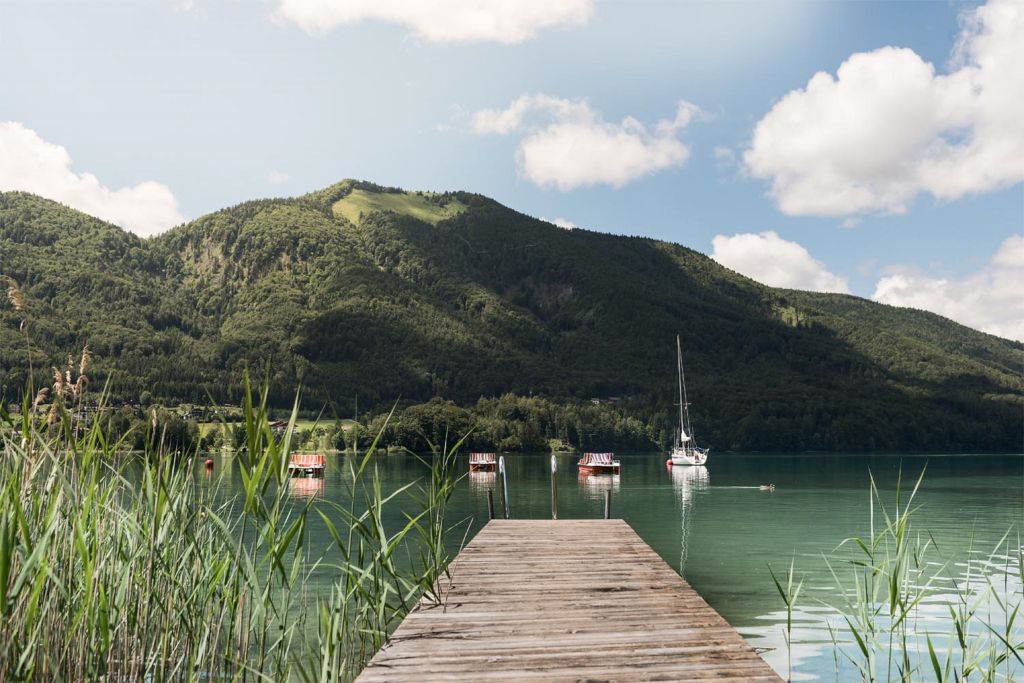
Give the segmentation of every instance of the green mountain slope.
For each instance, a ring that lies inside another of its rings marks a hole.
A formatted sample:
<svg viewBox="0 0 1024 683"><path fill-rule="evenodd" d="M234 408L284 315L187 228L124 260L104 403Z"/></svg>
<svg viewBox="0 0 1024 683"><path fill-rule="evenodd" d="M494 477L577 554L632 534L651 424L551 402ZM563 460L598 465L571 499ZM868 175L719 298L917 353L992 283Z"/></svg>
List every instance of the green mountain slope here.
<svg viewBox="0 0 1024 683"><path fill-rule="evenodd" d="M96 351L100 376L110 376L116 396L135 397L145 390L164 400L235 400L244 367L269 380L273 399L284 406L299 383L310 407L330 401L346 412L358 398L361 407L441 396L466 404L507 392L541 395L561 401L621 397L621 411L661 424L672 411L675 333L682 334L694 417L703 439L718 448L773 450L1019 450L1024 429L1024 345L980 333L929 313L888 307L853 297L781 290L760 285L687 248L659 241L556 228L471 193L410 193L347 180L300 198L250 202L210 214L147 242L47 200L18 193L0 194L0 270L24 284L36 352L48 365L87 342ZM0 368L8 397L23 384L27 362L17 314L7 306L0 314Z"/></svg>

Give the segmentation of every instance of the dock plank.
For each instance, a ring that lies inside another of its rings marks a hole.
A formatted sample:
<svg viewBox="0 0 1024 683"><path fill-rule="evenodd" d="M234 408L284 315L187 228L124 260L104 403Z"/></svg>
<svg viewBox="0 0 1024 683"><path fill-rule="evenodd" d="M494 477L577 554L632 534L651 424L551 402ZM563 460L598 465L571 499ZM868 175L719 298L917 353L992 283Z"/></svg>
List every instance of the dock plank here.
<svg viewBox="0 0 1024 683"><path fill-rule="evenodd" d="M670 681L780 681L779 677L730 626L622 520L491 520L451 564L451 583L444 586L442 605L422 602L403 622L356 680L365 683L384 681Z"/></svg>

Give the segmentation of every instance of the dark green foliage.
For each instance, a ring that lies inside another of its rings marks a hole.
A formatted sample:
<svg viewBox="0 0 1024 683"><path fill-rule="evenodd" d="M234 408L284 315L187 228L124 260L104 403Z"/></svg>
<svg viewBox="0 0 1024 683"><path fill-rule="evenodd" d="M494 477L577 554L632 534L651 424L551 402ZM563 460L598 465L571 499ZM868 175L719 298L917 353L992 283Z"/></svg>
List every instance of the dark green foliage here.
<svg viewBox="0 0 1024 683"><path fill-rule="evenodd" d="M770 451L846 450L1019 451L1024 433L1024 345L974 331L932 314L880 305L854 297L770 289L743 277L688 248L648 239L563 230L468 193L429 195L432 204L457 201L467 209L435 226L392 211L369 212L355 225L331 210L350 191L398 193L396 189L346 181L300 198L253 201L205 216L149 241L56 204L21 192L0 194L0 271L22 283L28 313L0 307L0 390L11 401L25 384L29 358L19 324L26 319L33 340L36 371L43 373L87 342L95 355L94 383L107 381L114 399L152 398L153 402L237 402L243 369L268 383L272 404L286 407L300 383L306 408L345 415L382 409L399 397L408 407L444 397L405 411L394 428L396 442L423 446L421 432L435 441L465 425L475 425L475 446L533 450L556 438L582 448L647 448L665 443L672 431L675 333L682 335L697 438L714 448ZM591 407L589 398L623 400Z"/></svg>
<svg viewBox="0 0 1024 683"><path fill-rule="evenodd" d="M126 408L116 410L107 410L102 412L99 418L101 428L108 437L122 443L125 448L132 450L144 450L150 445L170 452L193 454L200 444L198 427L196 423L182 419L176 412L162 408L154 408L142 415Z"/></svg>
<svg viewBox="0 0 1024 683"><path fill-rule="evenodd" d="M667 446L671 430L660 431L632 414L628 406L554 401L535 397L529 398L507 394L497 398L482 398L473 406L464 409L451 401L435 398L425 403L408 406L388 422L386 411L366 419L363 431L372 434L381 433L381 445L402 447L422 453L430 449L430 444L442 444L458 435L466 435L465 444L473 450L535 452L549 450L553 444L576 449L615 449L625 451L646 451Z"/></svg>

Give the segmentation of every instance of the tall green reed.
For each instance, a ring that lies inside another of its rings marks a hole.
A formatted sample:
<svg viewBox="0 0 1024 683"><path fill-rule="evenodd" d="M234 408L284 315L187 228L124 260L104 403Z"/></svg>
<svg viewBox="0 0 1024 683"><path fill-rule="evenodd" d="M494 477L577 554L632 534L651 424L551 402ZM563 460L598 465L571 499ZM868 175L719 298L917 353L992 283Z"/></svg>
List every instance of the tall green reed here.
<svg viewBox="0 0 1024 683"><path fill-rule="evenodd" d="M786 575L785 585L769 565L769 573L778 592L786 607L786 621L784 633L784 638L787 649L787 680L792 680L792 643L793 615L803 584L803 578L794 585L795 567L795 558L793 558Z"/></svg>
<svg viewBox="0 0 1024 683"><path fill-rule="evenodd" d="M347 508L291 501L287 468L298 402L280 439L270 429L266 391L256 396L247 384L244 409L245 444L236 457L242 493L222 501L213 487L198 481L190 464L196 453L173 453L166 448L154 422L146 436L146 453L126 457L123 441L110 440L97 421L85 428L58 404L56 430L26 397L18 417L5 413L0 460L0 680L336 680L353 678L421 595L437 596L437 581L447 563L445 509L454 484L451 448L432 459L428 477L386 494L373 462L376 445L344 460L350 494ZM306 537L313 510L331 530L334 546L322 556L311 556ZM327 571L332 588L330 599L312 600L319 585L314 575ZM388 509L406 516L400 530L388 529ZM402 551L420 562L398 562Z"/></svg>
<svg viewBox="0 0 1024 683"><path fill-rule="evenodd" d="M342 559L340 564L330 565L336 572L329 598L320 602L320 657L314 669L304 672L305 677L326 681L349 677L360 670L384 641L385 637L413 606L418 598L435 603L440 600L440 578L446 572L449 559L446 540L453 526L447 518L447 505L455 489L455 456L465 437L450 447L446 444L440 449L432 445L432 457L427 461L430 475L422 482L411 482L385 496L377 467L368 468L378 450L381 433L377 433L363 456L347 460L348 507L334 504L333 508L341 522L340 528L323 510L319 512ZM395 497L407 495L416 502L415 513L404 512L405 524L389 532L384 520L384 509Z"/></svg>
<svg viewBox="0 0 1024 683"><path fill-rule="evenodd" d="M897 481L894 506L887 507L872 475L869 492L869 536L846 538L825 561L839 596L838 604L818 600L822 605L837 610L844 628L836 629L829 623L836 663L836 677L840 679L840 659L852 666L863 682L936 679L939 683L977 681L1013 680L1024 668L1024 630L1021 626L1024 594L1024 549L1018 536L1014 545L1008 532L991 550L977 558L972 541L963 562L943 561L932 534L914 532L911 523L920 508L915 501L925 473L920 474L909 494L905 497L901 471ZM787 649L792 650L792 613L799 588L792 590L792 565L786 586L772 572L772 578L787 608ZM1010 585L1015 572L1017 585Z"/></svg>

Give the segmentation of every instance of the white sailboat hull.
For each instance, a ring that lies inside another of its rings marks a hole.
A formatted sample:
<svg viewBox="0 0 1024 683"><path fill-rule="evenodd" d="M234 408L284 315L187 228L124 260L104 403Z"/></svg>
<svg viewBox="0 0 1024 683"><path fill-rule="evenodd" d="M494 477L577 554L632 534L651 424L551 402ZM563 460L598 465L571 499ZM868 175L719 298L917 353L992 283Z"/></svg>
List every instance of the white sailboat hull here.
<svg viewBox="0 0 1024 683"><path fill-rule="evenodd" d="M707 462L708 456L707 450L701 450L676 448L670 453L671 461L674 466L678 465L685 466L702 466Z"/></svg>

